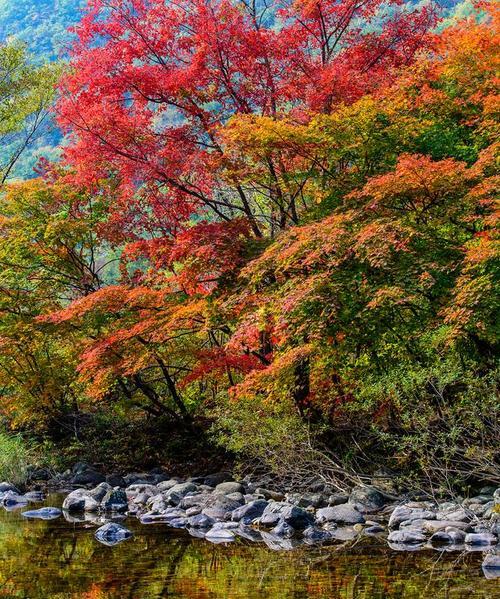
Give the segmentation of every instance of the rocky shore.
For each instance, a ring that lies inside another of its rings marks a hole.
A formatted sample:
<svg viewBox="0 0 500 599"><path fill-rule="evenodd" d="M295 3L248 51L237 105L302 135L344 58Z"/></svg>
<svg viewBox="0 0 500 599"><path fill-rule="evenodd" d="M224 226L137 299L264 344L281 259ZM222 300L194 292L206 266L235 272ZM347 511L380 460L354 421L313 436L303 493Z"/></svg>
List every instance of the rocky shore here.
<svg viewBox="0 0 500 599"><path fill-rule="evenodd" d="M500 577L500 488L484 487L475 496L444 501L418 500L418 497L397 498L369 485L355 487L347 494L333 492L326 484L319 483L308 492L295 492L278 488L270 478L234 480L228 472L222 472L188 479L172 478L162 470L119 476L104 476L85 464L76 464L72 471L43 482L46 488L66 489L61 509L51 506L22 512L26 518L54 519L63 516L73 522L90 522L99 527L94 535L101 542L112 547L133 535L126 527L126 518L135 518L145 525L162 524L172 528L185 529L192 535L214 543L228 543L240 538L263 543L276 550L288 550L303 544L316 545L351 541L363 536L375 536L397 551L413 551L430 547L450 551L480 551L484 553L483 570L487 577ZM42 489L23 493L9 483L0 483L0 503L8 509L27 506L45 498Z"/></svg>

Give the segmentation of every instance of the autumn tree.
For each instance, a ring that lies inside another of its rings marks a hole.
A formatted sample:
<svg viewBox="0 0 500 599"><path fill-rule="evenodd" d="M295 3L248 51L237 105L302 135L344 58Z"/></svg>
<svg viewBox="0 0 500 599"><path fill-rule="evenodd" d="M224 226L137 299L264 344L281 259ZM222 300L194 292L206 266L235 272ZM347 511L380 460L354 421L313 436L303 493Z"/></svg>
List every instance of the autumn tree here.
<svg viewBox="0 0 500 599"><path fill-rule="evenodd" d="M77 31L80 40L75 44L70 71L60 82L59 121L73 141L65 153L80 183L88 184L113 175L119 179L121 196L112 213L126 225L133 221L135 234L175 236L193 214L203 214L222 221L245 216L257 237L297 222L301 209L300 187L289 181L290 157L278 151L267 152L260 164L264 172L258 181L243 177L235 159L227 152L220 130L233 115L267 117L277 122L285 117L308 121L310 110L326 113L339 102L350 102L390 81L395 66L410 63L416 51L427 42L427 32L436 20L429 6L418 9L392 1L393 11L387 11L380 0L267 3L232 0L186 0L165 5L164 0L108 1L93 0Z"/></svg>

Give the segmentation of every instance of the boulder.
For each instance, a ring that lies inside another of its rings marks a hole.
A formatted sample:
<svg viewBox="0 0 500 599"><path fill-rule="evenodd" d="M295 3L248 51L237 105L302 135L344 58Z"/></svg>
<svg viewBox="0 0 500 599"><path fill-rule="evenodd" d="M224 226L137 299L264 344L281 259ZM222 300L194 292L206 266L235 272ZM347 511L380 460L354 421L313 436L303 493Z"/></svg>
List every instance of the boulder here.
<svg viewBox="0 0 500 599"><path fill-rule="evenodd" d="M204 528L208 529L212 527L215 523L214 519L204 514L199 514L188 518L187 523L189 527L196 528Z"/></svg>
<svg viewBox="0 0 500 599"><path fill-rule="evenodd" d="M33 510L22 513L23 517L34 519L51 520L59 518L63 512L60 509L52 507L44 507L37 510Z"/></svg>
<svg viewBox="0 0 500 599"><path fill-rule="evenodd" d="M222 495L221 496L213 495L205 508L203 508L202 513L212 518L217 521L230 519L233 511L240 507L240 503L230 499Z"/></svg>
<svg viewBox="0 0 500 599"><path fill-rule="evenodd" d="M395 508L390 517L388 525L390 529L398 528L401 523L416 520L418 519L427 520L435 519L435 512L428 509L418 507L414 508L407 505L402 505Z"/></svg>
<svg viewBox="0 0 500 599"><path fill-rule="evenodd" d="M282 493L264 488L260 487L256 487L258 488L255 488L255 493L257 496L261 496L268 500L271 499L275 501L281 501L284 499L284 495Z"/></svg>
<svg viewBox="0 0 500 599"><path fill-rule="evenodd" d="M213 492L218 495L229 495L233 493L241 493L241 494L245 493L245 488L242 484L237 482L232 481L230 482L224 482L217 484Z"/></svg>
<svg viewBox="0 0 500 599"><path fill-rule="evenodd" d="M420 531L406 530L402 531L398 530L390 533L388 537L388 541L392 543L405 544L419 544L425 542L426 538Z"/></svg>
<svg viewBox="0 0 500 599"><path fill-rule="evenodd" d="M297 506L288 505L281 512L280 519L296 530L302 530L310 526L314 523L314 516L309 512Z"/></svg>
<svg viewBox="0 0 500 599"><path fill-rule="evenodd" d="M280 502L272 501L268 503L259 521L263 526L275 526L279 522L282 511L290 505L285 502Z"/></svg>
<svg viewBox="0 0 500 599"><path fill-rule="evenodd" d="M17 487L16 487L12 484L4 481L0 483L0 494L2 494L8 492L12 492L18 495L21 495L21 493Z"/></svg>
<svg viewBox="0 0 500 599"><path fill-rule="evenodd" d="M218 484L226 482L231 481L232 477L230 473L225 471L223 472L219 472L210 474L206 476L204 480L204 484L208 486L213 488L217 486Z"/></svg>
<svg viewBox="0 0 500 599"><path fill-rule="evenodd" d="M125 480L121 475L115 474L111 474L107 476L106 477L105 482L106 482L112 487L118 487L123 488L127 486L127 484Z"/></svg>
<svg viewBox="0 0 500 599"><path fill-rule="evenodd" d="M375 512L381 509L386 503L385 496L375 488L371 486L360 486L352 488L349 498L349 503L355 505L358 510L363 513Z"/></svg>
<svg viewBox="0 0 500 599"><path fill-rule="evenodd" d="M466 535L464 531L455 528L455 529L449 527L444 530L441 530L433 534L430 539L431 543L436 544L450 544L459 545L464 543Z"/></svg>
<svg viewBox="0 0 500 599"><path fill-rule="evenodd" d="M88 469L74 475L70 480L71 483L76 485L78 484L85 485L89 484L96 485L100 483L105 481L105 476L93 469Z"/></svg>
<svg viewBox="0 0 500 599"><path fill-rule="evenodd" d="M81 489L77 489L69 494L63 501L63 510L70 512L97 512L99 509L99 503L89 495L87 491Z"/></svg>
<svg viewBox="0 0 500 599"><path fill-rule="evenodd" d="M133 536L133 534L130 530L117 523L109 522L98 529L95 534L95 538L100 542L106 545L111 546L115 545Z"/></svg>
<svg viewBox="0 0 500 599"><path fill-rule="evenodd" d="M108 483L102 482L93 489L86 492L92 498L99 503L102 501L105 496L112 488Z"/></svg>
<svg viewBox="0 0 500 599"><path fill-rule="evenodd" d="M118 487L110 490L103 496L101 503L101 508L106 511L110 511L121 512L127 511L128 507L128 503L127 496L124 490Z"/></svg>
<svg viewBox="0 0 500 599"><path fill-rule="evenodd" d="M328 506L332 506L331 507L348 503L349 499L349 496L345 494L340 493L336 493L329 496L327 502L328 500Z"/></svg>
<svg viewBox="0 0 500 599"><path fill-rule="evenodd" d="M328 504L327 497L320 493L291 493L286 496L288 502L299 507L306 508L317 508L324 507Z"/></svg>
<svg viewBox="0 0 500 599"><path fill-rule="evenodd" d="M261 517L264 511L268 504L268 501L261 499L257 499L246 504L240 507L235 509L232 513L231 517L233 521L242 521L247 524L251 523L255 519Z"/></svg>
<svg viewBox="0 0 500 599"><path fill-rule="evenodd" d="M327 522L333 522L341 524L351 524L364 523L365 519L361 513L351 504L344 504L341 505L319 509L316 513L316 521L320 524Z"/></svg>
<svg viewBox="0 0 500 599"><path fill-rule="evenodd" d="M17 492L11 491L7 491L2 494L0 502L5 507L12 507L25 505L29 503L29 501L27 497L23 495L18 494Z"/></svg>

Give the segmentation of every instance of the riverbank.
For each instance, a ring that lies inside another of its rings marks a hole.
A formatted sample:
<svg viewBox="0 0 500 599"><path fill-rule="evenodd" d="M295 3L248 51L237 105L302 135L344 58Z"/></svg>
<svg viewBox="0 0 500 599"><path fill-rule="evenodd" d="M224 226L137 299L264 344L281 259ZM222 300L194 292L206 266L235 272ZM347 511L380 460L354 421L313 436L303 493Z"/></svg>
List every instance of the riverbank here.
<svg viewBox="0 0 500 599"><path fill-rule="evenodd" d="M448 552L483 551L483 568L486 576L500 576L500 488L485 485L476 495L435 500L412 494L396 497L371 485L356 486L347 493L337 492L323 483L319 483L307 493L281 488L268 477L247 477L235 481L229 472L221 472L184 479L173 477L159 469L146 473L132 473L122 477L115 475L106 477L85 464L76 464L68 478L68 473L34 484L39 489L23 492L8 483L0 484L0 501L7 507L26 507L26 518L55 519L64 516L73 522L85 522L96 527L96 538L106 545L113 546L132 537L126 522L133 518L143 525L162 525L172 529L184 529L191 535L213 543L229 543L242 539L266 545L274 550L289 550L304 545L331 545L354 542L367 537L373 537L386 544L394 551L415 551L433 547ZM47 506L41 509L27 509L27 505L43 499L44 489L50 488L64 493L62 508Z"/></svg>

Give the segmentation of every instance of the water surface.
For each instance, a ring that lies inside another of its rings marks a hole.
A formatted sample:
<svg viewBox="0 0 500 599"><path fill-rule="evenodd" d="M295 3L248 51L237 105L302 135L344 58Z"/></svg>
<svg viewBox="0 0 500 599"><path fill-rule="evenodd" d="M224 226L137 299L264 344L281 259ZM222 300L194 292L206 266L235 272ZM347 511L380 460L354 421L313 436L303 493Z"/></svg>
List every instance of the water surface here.
<svg viewBox="0 0 500 599"><path fill-rule="evenodd" d="M62 518L51 521L27 520L19 514L30 507L10 512L0 509L0 597L35 599L65 598L118 599L188 598L193 599L254 599L261 598L284 599L413 599L500 598L500 578L487 580L481 568L482 552L452 553L432 550L401 552L389 550L382 539L371 539L319 548L303 547L289 551L273 551L264 544L241 540L227 545L216 545L158 524L145 526L128 517L125 525L134 531L134 537L114 547L106 547L93 538L97 525L90 522L69 522ZM61 499L52 497L44 504L58 506Z"/></svg>

